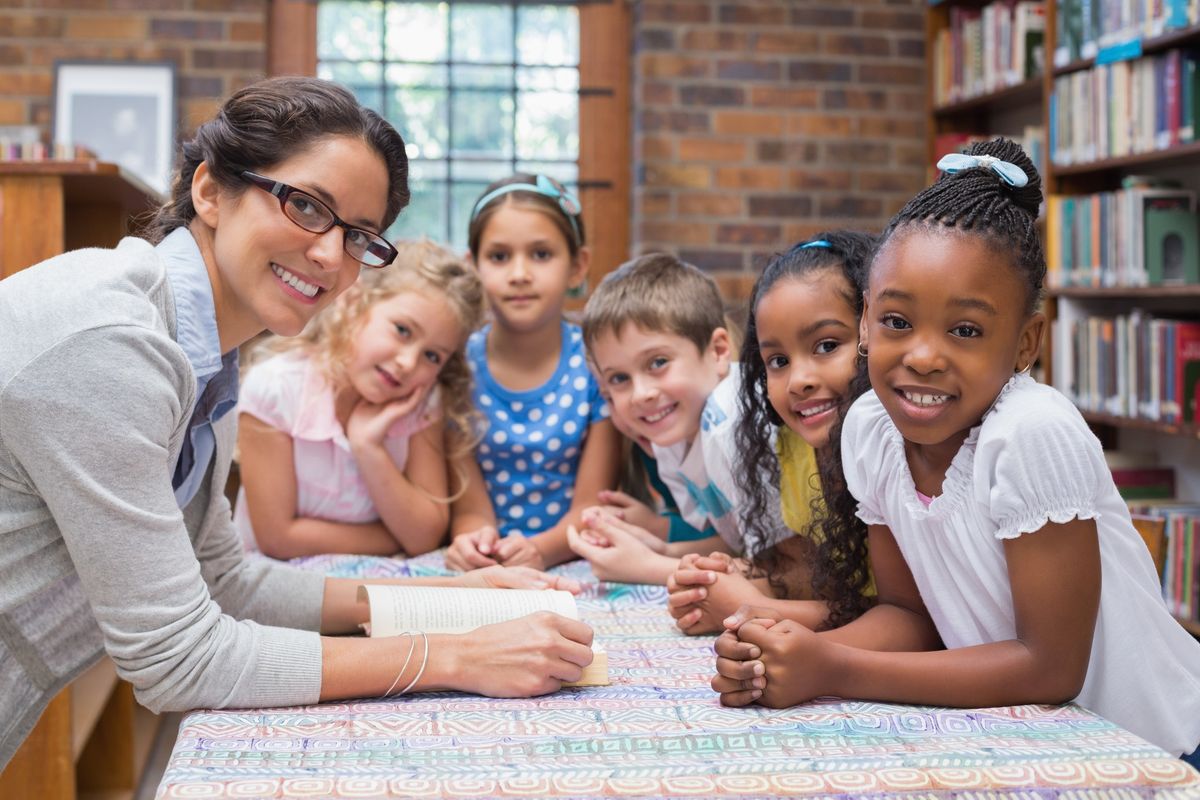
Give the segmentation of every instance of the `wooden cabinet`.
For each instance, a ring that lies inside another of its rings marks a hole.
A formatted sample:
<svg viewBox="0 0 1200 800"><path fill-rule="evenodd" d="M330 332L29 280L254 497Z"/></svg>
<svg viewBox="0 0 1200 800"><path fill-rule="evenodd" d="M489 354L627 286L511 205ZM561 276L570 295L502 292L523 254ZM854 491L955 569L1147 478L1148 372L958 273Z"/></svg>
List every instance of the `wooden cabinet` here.
<svg viewBox="0 0 1200 800"><path fill-rule="evenodd" d="M97 161L0 162L0 279L57 254L82 247L111 247L135 228L135 220L147 217L163 200L159 194L116 165Z"/></svg>
<svg viewBox="0 0 1200 800"><path fill-rule="evenodd" d="M132 795L157 727L157 717L135 703L130 685L117 679L114 665L106 656L52 701L31 734L0 776L0 798L32 798L58 800L89 792L105 792L107 796ZM163 198L116 165L94 161L68 162L0 162L0 279L62 252L83 247L111 247L136 228L136 221L152 212Z"/></svg>

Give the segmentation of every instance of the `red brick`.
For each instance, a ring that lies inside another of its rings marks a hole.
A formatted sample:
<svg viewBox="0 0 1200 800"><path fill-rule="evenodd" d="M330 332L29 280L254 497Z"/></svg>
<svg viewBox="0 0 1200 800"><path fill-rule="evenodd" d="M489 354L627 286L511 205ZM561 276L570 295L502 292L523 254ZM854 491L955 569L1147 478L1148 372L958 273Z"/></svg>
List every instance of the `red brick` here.
<svg viewBox="0 0 1200 800"><path fill-rule="evenodd" d="M679 251L679 258L703 270L710 271L733 270L743 270L745 265L745 260L741 251L712 250L699 250L688 249Z"/></svg>
<svg viewBox="0 0 1200 800"><path fill-rule="evenodd" d="M924 79L925 69L923 65L904 64L888 62L889 63L858 63L858 75L860 83L883 83L892 88L902 84L921 85Z"/></svg>
<svg viewBox="0 0 1200 800"><path fill-rule="evenodd" d="M820 95L818 89L794 87L756 86L751 89L750 102L752 106L791 109L813 109L817 108Z"/></svg>
<svg viewBox="0 0 1200 800"><path fill-rule="evenodd" d="M859 132L864 138L920 137L923 133L924 127L922 119L864 118L859 121Z"/></svg>
<svg viewBox="0 0 1200 800"><path fill-rule="evenodd" d="M825 109L840 110L849 109L860 110L887 111L889 92L882 90L871 90L839 88L825 90L823 94ZM915 110L923 112L923 99L915 105Z"/></svg>
<svg viewBox="0 0 1200 800"><path fill-rule="evenodd" d="M854 10L845 8L826 7L822 8L793 8L791 12L791 23L796 26L807 27L846 27L854 24Z"/></svg>
<svg viewBox="0 0 1200 800"><path fill-rule="evenodd" d="M846 191L852 189L852 173L848 170L817 169L807 166L801 169L794 169L789 172L787 186L788 190L829 190Z"/></svg>
<svg viewBox="0 0 1200 800"><path fill-rule="evenodd" d="M704 161L739 162L745 160L747 149L745 141L720 140L705 138L685 138L678 141L678 158L682 161Z"/></svg>
<svg viewBox="0 0 1200 800"><path fill-rule="evenodd" d="M752 39L753 47L756 51L766 53L780 53L796 55L817 50L819 38L816 32L801 30L782 30L755 34Z"/></svg>
<svg viewBox="0 0 1200 800"><path fill-rule="evenodd" d="M736 194L726 193L711 193L692 192L681 195L677 199L678 212L680 216L691 217L721 217L726 218L742 216L743 212L742 198Z"/></svg>
<svg viewBox="0 0 1200 800"><path fill-rule="evenodd" d="M0 44L0 65L5 66L19 66L25 64L28 48L18 45Z"/></svg>
<svg viewBox="0 0 1200 800"><path fill-rule="evenodd" d="M858 133L858 119L843 115L813 114L809 113L789 115L787 129L789 134L794 135L824 137L848 137Z"/></svg>
<svg viewBox="0 0 1200 800"><path fill-rule="evenodd" d="M770 190L781 189L784 184L784 171L775 165L765 167L722 167L717 170L716 183L717 187L732 189L751 189Z"/></svg>
<svg viewBox="0 0 1200 800"><path fill-rule="evenodd" d="M9 37L25 39L36 38L52 38L61 37L65 31L66 21L64 16L41 14L7 14L0 17L0 37Z"/></svg>
<svg viewBox="0 0 1200 800"><path fill-rule="evenodd" d="M191 6L191 0L108 0L102 5L111 10L169 11L189 10Z"/></svg>
<svg viewBox="0 0 1200 800"><path fill-rule="evenodd" d="M640 22L665 22L669 23L692 22L708 22L711 18L711 10L706 3L683 0L676 2L663 2L659 0L648 0L636 6Z"/></svg>
<svg viewBox="0 0 1200 800"><path fill-rule="evenodd" d="M924 59L926 51L923 39L910 39L907 38L896 41L896 55L907 58L918 59Z"/></svg>
<svg viewBox="0 0 1200 800"><path fill-rule="evenodd" d="M673 30L664 28L649 28L638 31L635 46L635 51L660 50L675 50L675 34Z"/></svg>
<svg viewBox="0 0 1200 800"><path fill-rule="evenodd" d="M646 164L644 168L644 183L650 186L688 188L706 188L711 185L712 175L710 168L706 166L693 165Z"/></svg>
<svg viewBox="0 0 1200 800"><path fill-rule="evenodd" d="M858 187L860 191L872 191L914 194L922 188L922 182L919 174L910 170L906 172L879 172L863 171L858 173Z"/></svg>
<svg viewBox="0 0 1200 800"><path fill-rule="evenodd" d="M205 49L195 49L192 54L192 65L198 69L247 70L260 70L265 69L265 50L259 49Z"/></svg>
<svg viewBox="0 0 1200 800"><path fill-rule="evenodd" d="M194 0L194 10L201 11L234 12L257 13L265 14L269 0Z"/></svg>
<svg viewBox="0 0 1200 800"><path fill-rule="evenodd" d="M234 20L229 23L229 40L235 42L241 42L266 43L266 28L263 22Z"/></svg>
<svg viewBox="0 0 1200 800"><path fill-rule="evenodd" d="M675 87L670 83L659 81L645 81L641 87L640 93L642 104L650 106L670 106L675 104Z"/></svg>
<svg viewBox="0 0 1200 800"><path fill-rule="evenodd" d="M758 25L780 25L785 24L787 20L785 7L777 6L751 6L740 4L734 4L722 5L719 13L720 21L724 23Z"/></svg>
<svg viewBox="0 0 1200 800"><path fill-rule="evenodd" d="M638 115L637 121L638 129L644 131L671 131L679 133L698 132L706 132L710 130L710 115L706 112L662 111L650 109L641 111Z"/></svg>
<svg viewBox="0 0 1200 800"><path fill-rule="evenodd" d="M669 159L674 158L674 137L664 136L653 136L645 135L637 138L641 148L641 157L648 159Z"/></svg>
<svg viewBox="0 0 1200 800"><path fill-rule="evenodd" d="M782 67L780 62L760 60L722 60L717 63L717 77L726 80L761 81L778 81L782 75Z"/></svg>
<svg viewBox="0 0 1200 800"><path fill-rule="evenodd" d="M19 100L0 100L0 124L5 125L9 125L22 124L26 123L26 107L25 103Z"/></svg>
<svg viewBox="0 0 1200 800"><path fill-rule="evenodd" d="M776 244L780 242L781 236L781 225L769 225L742 223L740 224L725 224L718 226L716 239L718 244Z"/></svg>
<svg viewBox="0 0 1200 800"><path fill-rule="evenodd" d="M821 51L832 55L849 56L887 56L891 54L891 44L886 37L867 35L858 32L843 34L828 34L823 38Z"/></svg>
<svg viewBox="0 0 1200 800"><path fill-rule="evenodd" d="M882 201L876 197L866 197L847 195L832 198L824 197L820 198L819 215L830 217L868 218L881 216L884 212Z"/></svg>
<svg viewBox="0 0 1200 800"><path fill-rule="evenodd" d="M740 134L770 136L778 136L784 132L784 118L781 114L725 111L714 112L714 129L717 133L726 134Z"/></svg>
<svg viewBox="0 0 1200 800"><path fill-rule="evenodd" d="M711 226L677 222L642 222L639 226L641 238L646 241L668 242L675 245L706 245L712 243L712 233Z"/></svg>
<svg viewBox="0 0 1200 800"><path fill-rule="evenodd" d="M790 62L788 71L789 77L792 81L850 81L852 77L852 64L842 61L827 62L803 60Z"/></svg>
<svg viewBox="0 0 1200 800"><path fill-rule="evenodd" d="M908 31L917 32L923 29L923 21L921 12L900 11L864 10L860 18L860 26L868 28L881 28L891 31Z"/></svg>
<svg viewBox="0 0 1200 800"><path fill-rule="evenodd" d="M669 54L652 53L639 56L637 60L637 70L646 77L653 78L687 77L694 78L708 76L710 63L707 59Z"/></svg>
<svg viewBox="0 0 1200 800"><path fill-rule="evenodd" d="M681 105L688 106L723 107L744 105L745 99L745 92L741 87L705 85L680 86L679 91Z"/></svg>
<svg viewBox="0 0 1200 800"><path fill-rule="evenodd" d="M804 194L750 196L749 201L749 217L802 217L811 215L813 208L813 202L811 196Z"/></svg>
<svg viewBox="0 0 1200 800"><path fill-rule="evenodd" d="M759 161L766 162L780 162L784 160L785 146L784 142L777 140L761 141L756 144L756 156Z"/></svg>
<svg viewBox="0 0 1200 800"><path fill-rule="evenodd" d="M721 50L732 50L743 51L747 49L749 38L747 34L738 32L705 28L688 30L683 35L682 46L684 50L716 51Z"/></svg>
<svg viewBox="0 0 1200 800"><path fill-rule="evenodd" d="M151 19L150 24L150 36L156 39L181 39L191 41L219 41L225 39L225 27L222 22L215 20L181 19Z"/></svg>
<svg viewBox="0 0 1200 800"><path fill-rule="evenodd" d="M653 218L671 216L672 196L670 192L646 192L640 198L639 207L634 217Z"/></svg>
<svg viewBox="0 0 1200 800"><path fill-rule="evenodd" d="M65 34L69 38L81 40L111 39L144 40L147 34L146 21L133 16L73 16L67 19Z"/></svg>
<svg viewBox="0 0 1200 800"><path fill-rule="evenodd" d="M49 71L41 70L34 72L27 72L6 70L0 82L0 95L18 96L23 95L40 95L47 96L51 95L53 76Z"/></svg>

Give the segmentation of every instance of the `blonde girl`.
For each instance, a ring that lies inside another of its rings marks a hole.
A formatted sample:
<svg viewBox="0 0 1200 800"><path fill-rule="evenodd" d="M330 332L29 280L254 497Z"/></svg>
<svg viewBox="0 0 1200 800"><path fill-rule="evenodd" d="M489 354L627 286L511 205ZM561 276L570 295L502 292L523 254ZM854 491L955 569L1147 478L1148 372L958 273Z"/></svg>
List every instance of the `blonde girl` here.
<svg viewBox="0 0 1200 800"><path fill-rule="evenodd" d="M447 565L464 570L497 564L547 567L573 558L566 536L567 525L579 523L583 509L598 502L600 491L614 487L619 460L619 438L588 365L580 328L562 318L568 292L583 288L590 258L577 199L556 182L543 175L517 174L489 186L474 206L468 231L469 247L491 311L491 324L472 336L466 352L475 376L475 403L487 422L477 450L477 466L484 478L483 488L471 481L455 507Z"/></svg>
<svg viewBox="0 0 1200 800"><path fill-rule="evenodd" d="M470 374L462 351L467 335L482 321L483 291L472 267L451 252L426 241L400 243L396 260L389 269L368 271L334 305L317 317L300 338L271 340L263 346L276 354L251 369L241 391L239 440L242 462L242 486L235 519L244 536L268 555L281 559L328 552L382 555L425 553L442 545L450 520L446 457L470 451L474 414L470 399Z"/></svg>

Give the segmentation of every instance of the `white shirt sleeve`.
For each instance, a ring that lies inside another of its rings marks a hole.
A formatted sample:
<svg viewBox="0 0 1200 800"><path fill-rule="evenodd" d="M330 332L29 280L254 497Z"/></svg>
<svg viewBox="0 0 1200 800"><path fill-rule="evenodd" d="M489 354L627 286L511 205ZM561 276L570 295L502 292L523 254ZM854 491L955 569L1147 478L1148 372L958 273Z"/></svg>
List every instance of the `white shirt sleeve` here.
<svg viewBox="0 0 1200 800"><path fill-rule="evenodd" d="M996 538L1007 539L1038 530L1049 522L1062 523L1076 519L1096 519L1102 490L1111 482L1111 475L1105 463L1101 445L1074 409L1065 406L1066 400L1047 393L1038 398L1040 402L1028 402L1032 395L1023 393L1020 404L1009 403L989 417L981 431L974 464L975 486L988 496L976 498L990 508L990 516L998 525Z"/></svg>
<svg viewBox="0 0 1200 800"><path fill-rule="evenodd" d="M896 435L885 410L873 390L856 400L848 412L843 425L841 439L843 472L848 490L858 502L857 515L866 525L887 524L881 511L880 494L883 485L880 479L881 457L888 437Z"/></svg>

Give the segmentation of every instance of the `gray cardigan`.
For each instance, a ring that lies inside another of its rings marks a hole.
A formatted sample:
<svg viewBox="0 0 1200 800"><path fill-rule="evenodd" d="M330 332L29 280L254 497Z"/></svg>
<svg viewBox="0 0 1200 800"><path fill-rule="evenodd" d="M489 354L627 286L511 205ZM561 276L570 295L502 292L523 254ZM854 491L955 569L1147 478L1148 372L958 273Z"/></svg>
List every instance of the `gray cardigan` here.
<svg viewBox="0 0 1200 800"><path fill-rule="evenodd" d="M144 706L156 711L211 707L253 707L313 703L319 698L321 662L318 629L324 578L263 560L245 560L223 492L232 456L236 414L228 414L215 425L216 451L201 490L181 512L175 500L170 477L192 411L196 382L189 360L175 341L175 306L165 268L151 244L128 237L114 250L82 249L49 260L0 282L0 769L8 762L53 696L107 651Z"/></svg>

